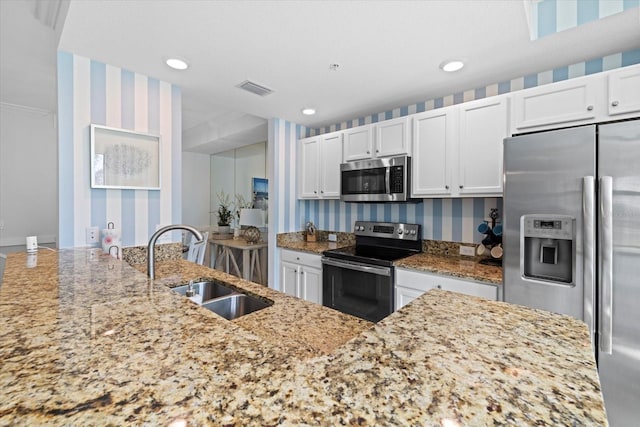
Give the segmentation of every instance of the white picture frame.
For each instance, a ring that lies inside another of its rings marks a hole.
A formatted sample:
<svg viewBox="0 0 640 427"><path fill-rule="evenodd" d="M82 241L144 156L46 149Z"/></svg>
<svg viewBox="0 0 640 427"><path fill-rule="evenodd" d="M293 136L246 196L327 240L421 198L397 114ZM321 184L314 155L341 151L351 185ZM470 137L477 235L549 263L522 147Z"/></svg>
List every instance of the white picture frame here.
<svg viewBox="0 0 640 427"><path fill-rule="evenodd" d="M161 186L160 162L161 152L161 136L151 134L91 124L90 128L91 154L90 164L91 176L91 188L112 189L127 189L160 190Z"/></svg>

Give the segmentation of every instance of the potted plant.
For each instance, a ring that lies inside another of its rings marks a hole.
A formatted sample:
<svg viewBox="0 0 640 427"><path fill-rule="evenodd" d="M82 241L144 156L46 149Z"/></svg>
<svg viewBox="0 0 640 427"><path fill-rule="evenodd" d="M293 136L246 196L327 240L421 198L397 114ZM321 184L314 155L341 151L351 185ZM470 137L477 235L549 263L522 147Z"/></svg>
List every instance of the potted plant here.
<svg viewBox="0 0 640 427"><path fill-rule="evenodd" d="M230 223L233 217L231 206L230 196L223 191L222 191L217 195L219 202L219 207L217 212L218 220L218 232L221 234L228 234L230 231Z"/></svg>

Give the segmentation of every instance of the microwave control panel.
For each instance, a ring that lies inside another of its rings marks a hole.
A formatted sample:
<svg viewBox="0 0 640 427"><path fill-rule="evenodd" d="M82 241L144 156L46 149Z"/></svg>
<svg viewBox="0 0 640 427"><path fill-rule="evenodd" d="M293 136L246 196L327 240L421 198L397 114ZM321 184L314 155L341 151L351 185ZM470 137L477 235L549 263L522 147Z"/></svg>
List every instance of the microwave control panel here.
<svg viewBox="0 0 640 427"><path fill-rule="evenodd" d="M390 169L390 187L391 193L404 193L404 166L391 166Z"/></svg>

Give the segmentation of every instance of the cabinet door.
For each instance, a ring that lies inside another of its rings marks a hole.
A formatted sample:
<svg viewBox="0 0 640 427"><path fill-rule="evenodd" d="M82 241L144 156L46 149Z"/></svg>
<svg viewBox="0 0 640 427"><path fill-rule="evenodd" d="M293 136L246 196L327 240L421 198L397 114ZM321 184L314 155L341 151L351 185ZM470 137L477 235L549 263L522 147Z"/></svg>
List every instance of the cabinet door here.
<svg viewBox="0 0 640 427"><path fill-rule="evenodd" d="M340 195L340 165L342 161L342 134L333 134L322 139L322 166L320 172L321 176L320 195L323 198L332 198L339 199Z"/></svg>
<svg viewBox="0 0 640 427"><path fill-rule="evenodd" d="M599 80L586 77L560 82L515 92L513 93L515 120L515 128L519 130L528 130L535 127L553 124L560 124L593 120L596 116L598 108L596 104L596 86Z"/></svg>
<svg viewBox="0 0 640 427"><path fill-rule="evenodd" d="M459 195L474 194L501 194L503 177L503 139L508 136L508 97L495 97L484 100L462 104L460 108L460 130L458 149L458 191Z"/></svg>
<svg viewBox="0 0 640 427"><path fill-rule="evenodd" d="M318 304L322 304L322 271L323 270L305 266L301 268L300 275L300 292L299 297L308 301L313 302Z"/></svg>
<svg viewBox="0 0 640 427"><path fill-rule="evenodd" d="M298 296L298 265L286 262L281 262L281 267L280 278L282 285L281 291L289 295Z"/></svg>
<svg viewBox="0 0 640 427"><path fill-rule="evenodd" d="M637 112L640 111L640 66L634 66L630 67L626 67L611 73L608 77L608 111L609 115L613 115Z"/></svg>
<svg viewBox="0 0 640 427"><path fill-rule="evenodd" d="M455 127L454 118L455 108L449 107L414 115L413 120L412 185L412 196L427 196L451 194L451 173L450 169L452 164L451 149L454 142L454 133Z"/></svg>
<svg viewBox="0 0 640 427"><path fill-rule="evenodd" d="M320 152L319 147L320 137L302 140L299 146L300 152L298 170L299 198L319 198L318 188L319 168L319 158Z"/></svg>
<svg viewBox="0 0 640 427"><path fill-rule="evenodd" d="M400 286L396 286L396 292L395 299L396 297L395 305L395 309L398 310L410 302L424 294L425 291Z"/></svg>
<svg viewBox="0 0 640 427"><path fill-rule="evenodd" d="M497 286L475 282L471 282L463 280L455 279L444 277L437 277L434 281L436 288L468 295L476 296L492 300L497 300Z"/></svg>
<svg viewBox="0 0 640 427"><path fill-rule="evenodd" d="M372 133L372 127L369 125L365 125L343 131L344 141L344 162L365 159L372 157L372 153L371 152L373 144Z"/></svg>
<svg viewBox="0 0 640 427"><path fill-rule="evenodd" d="M383 121L375 125L376 134L374 157L380 157L398 155L404 155L409 153L409 142L408 117L402 117L396 119Z"/></svg>

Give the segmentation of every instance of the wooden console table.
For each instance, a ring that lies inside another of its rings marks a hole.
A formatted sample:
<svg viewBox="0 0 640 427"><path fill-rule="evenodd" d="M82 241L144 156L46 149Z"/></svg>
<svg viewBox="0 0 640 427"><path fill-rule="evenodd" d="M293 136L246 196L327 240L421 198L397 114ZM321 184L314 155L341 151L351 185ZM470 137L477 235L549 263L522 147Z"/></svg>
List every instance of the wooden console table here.
<svg viewBox="0 0 640 427"><path fill-rule="evenodd" d="M262 284L266 284L267 280L267 250L268 244L264 242L249 244L243 239L228 239L226 240L210 240L211 252L210 251L211 263L211 267L218 269L237 276L247 280ZM240 250L242 254L242 271L240 271L236 254Z"/></svg>

